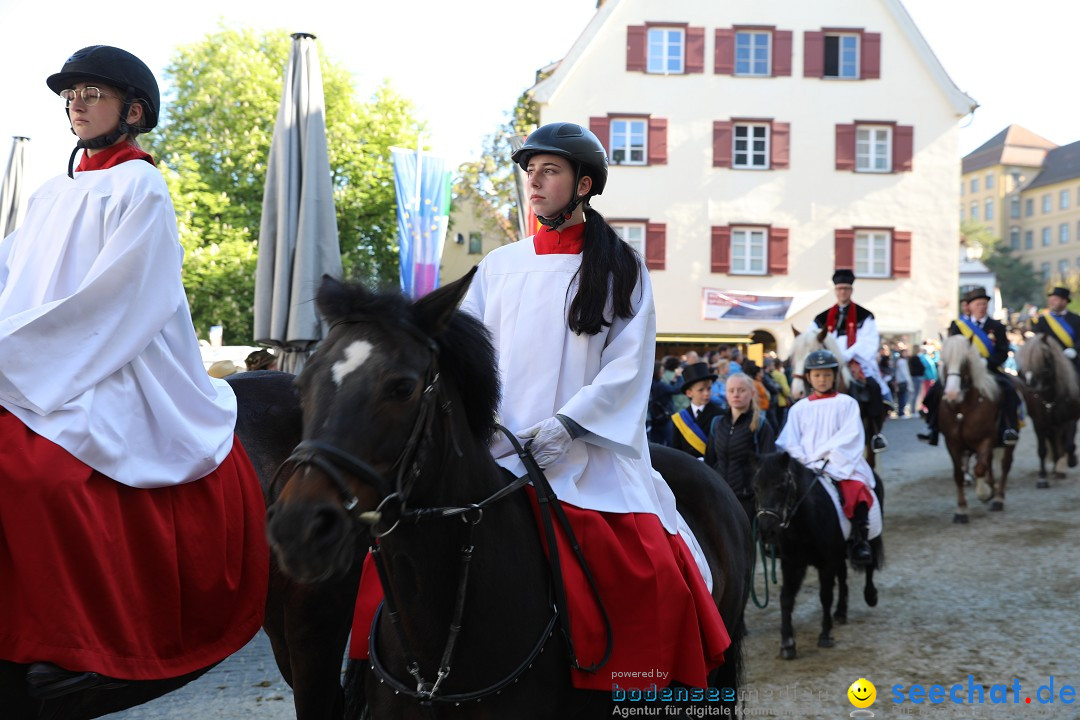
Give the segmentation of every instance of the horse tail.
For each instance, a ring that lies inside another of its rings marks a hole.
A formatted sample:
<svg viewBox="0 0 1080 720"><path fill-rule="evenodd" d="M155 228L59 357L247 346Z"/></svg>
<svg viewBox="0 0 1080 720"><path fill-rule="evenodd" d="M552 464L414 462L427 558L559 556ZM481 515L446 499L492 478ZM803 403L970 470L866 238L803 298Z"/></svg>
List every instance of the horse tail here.
<svg viewBox="0 0 1080 720"><path fill-rule="evenodd" d="M721 693L726 693L729 688L734 691L734 701L731 705L737 705L739 701L741 683L744 677L743 647L746 634L745 612L739 616L738 624L733 628L728 628L731 643L724 654L724 663L713 673L709 683L711 687L721 689Z"/></svg>

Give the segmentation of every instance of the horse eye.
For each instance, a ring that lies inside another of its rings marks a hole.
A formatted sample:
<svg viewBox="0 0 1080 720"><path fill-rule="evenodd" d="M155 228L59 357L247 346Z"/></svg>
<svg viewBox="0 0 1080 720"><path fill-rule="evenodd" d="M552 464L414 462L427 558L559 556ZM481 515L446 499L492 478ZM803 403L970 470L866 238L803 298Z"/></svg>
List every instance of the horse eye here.
<svg viewBox="0 0 1080 720"><path fill-rule="evenodd" d="M399 401L405 401L412 397L416 387L416 383L414 380L402 378L393 383L389 389L390 396Z"/></svg>

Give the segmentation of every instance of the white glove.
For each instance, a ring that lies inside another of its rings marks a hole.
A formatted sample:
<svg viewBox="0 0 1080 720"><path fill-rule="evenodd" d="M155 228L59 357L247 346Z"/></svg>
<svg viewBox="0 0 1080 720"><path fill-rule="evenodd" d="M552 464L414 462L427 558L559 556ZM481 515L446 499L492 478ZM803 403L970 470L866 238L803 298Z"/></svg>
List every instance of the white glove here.
<svg viewBox="0 0 1080 720"><path fill-rule="evenodd" d="M531 440L527 447L541 468L546 468L555 462L567 452L573 440L570 434L559 419L551 417L523 431L517 433L518 437Z"/></svg>
<svg viewBox="0 0 1080 720"><path fill-rule="evenodd" d="M1077 352L1075 348L1064 348L1064 354L1068 359L1072 360L1077 357Z"/></svg>

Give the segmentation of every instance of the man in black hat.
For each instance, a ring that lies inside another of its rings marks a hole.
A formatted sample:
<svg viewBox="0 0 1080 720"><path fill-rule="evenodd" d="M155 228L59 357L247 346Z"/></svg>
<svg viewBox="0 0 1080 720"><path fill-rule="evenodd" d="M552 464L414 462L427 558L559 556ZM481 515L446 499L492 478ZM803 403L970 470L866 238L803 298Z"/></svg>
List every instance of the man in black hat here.
<svg viewBox="0 0 1080 720"><path fill-rule="evenodd" d="M690 399L690 405L672 416L672 421L675 429L672 447L683 451L699 459L704 456L711 422L713 418L721 414L722 410L719 405L710 401L712 384L718 376L710 371L709 365L703 361L686 366L683 372L683 383L680 390Z"/></svg>
<svg viewBox="0 0 1080 720"><path fill-rule="evenodd" d="M983 287L977 287L967 294L969 317L960 317L951 323L948 336L962 334L976 347L999 386L1001 393L999 419L1001 429L1001 444L1006 445L1015 445L1019 437L1019 422L1018 417L1019 399L1012 383L1001 367L1008 358L1010 348L1004 324L988 316L987 311L990 298ZM937 416L942 392L940 388L942 381L934 385L935 392L927 394L926 405L929 411L927 420L931 428L927 438L932 445L936 445L938 438Z"/></svg>
<svg viewBox="0 0 1080 720"><path fill-rule="evenodd" d="M1080 316L1068 310L1068 305L1071 299L1069 289L1062 287L1055 287L1048 296L1048 310L1045 314L1036 316L1031 322L1031 329L1037 333L1049 335L1056 340L1062 347L1065 354L1072 362L1080 373L1080 358L1076 349L1080 343Z"/></svg>
<svg viewBox="0 0 1080 720"><path fill-rule="evenodd" d="M848 365L856 384L856 395L862 390L866 399L860 398L860 404L866 402L868 415L874 419L874 427L879 428L884 419L885 411L884 401L890 397L888 386L881 377L877 359L882 344L873 313L851 301L855 276L851 269L839 269L834 272L833 281L837 303L814 318L807 332L816 333L825 328L834 335L843 353L843 359ZM881 452L887 448L887 443L882 433L878 432L873 435L871 442L874 452Z"/></svg>

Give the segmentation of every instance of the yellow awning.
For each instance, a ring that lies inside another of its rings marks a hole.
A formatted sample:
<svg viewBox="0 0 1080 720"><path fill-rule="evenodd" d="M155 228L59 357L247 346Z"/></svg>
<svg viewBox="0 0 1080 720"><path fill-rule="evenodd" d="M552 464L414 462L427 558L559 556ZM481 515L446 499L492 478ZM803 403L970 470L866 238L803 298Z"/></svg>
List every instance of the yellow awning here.
<svg viewBox="0 0 1080 720"><path fill-rule="evenodd" d="M688 343L705 345L706 344L727 344L748 343L752 341L750 335L722 334L703 334L699 335L689 334L657 334L656 339L658 343Z"/></svg>

